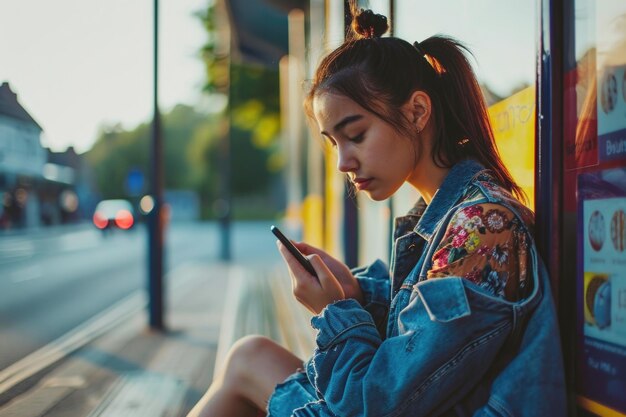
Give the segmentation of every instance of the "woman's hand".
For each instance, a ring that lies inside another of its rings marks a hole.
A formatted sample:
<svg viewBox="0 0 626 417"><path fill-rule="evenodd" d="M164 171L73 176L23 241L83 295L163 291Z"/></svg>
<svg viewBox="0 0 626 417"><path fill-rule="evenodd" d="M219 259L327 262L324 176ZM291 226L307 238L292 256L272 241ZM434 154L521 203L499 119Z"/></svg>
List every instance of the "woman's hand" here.
<svg viewBox="0 0 626 417"><path fill-rule="evenodd" d="M342 262L336 259L324 251L320 249L302 242L293 244L305 255L318 255L337 279L343 288L345 294L345 298L351 298L357 300L362 306L364 303L364 298L360 286L348 267Z"/></svg>
<svg viewBox="0 0 626 417"><path fill-rule="evenodd" d="M283 244L277 241L278 248L282 256L287 264L292 282L292 290L295 298L309 310L315 314L319 314L327 305L346 298L344 290L338 280L329 269L321 258L316 254L307 256L318 276L317 278L309 273L304 268L286 248Z"/></svg>
<svg viewBox="0 0 626 417"><path fill-rule="evenodd" d="M358 282L346 265L322 250L305 243L293 243L310 261L318 276L318 279L308 273L282 244L277 242L280 253L287 263L292 281L292 288L295 298L312 312L318 314L330 303L348 298L356 299L363 306L364 298Z"/></svg>

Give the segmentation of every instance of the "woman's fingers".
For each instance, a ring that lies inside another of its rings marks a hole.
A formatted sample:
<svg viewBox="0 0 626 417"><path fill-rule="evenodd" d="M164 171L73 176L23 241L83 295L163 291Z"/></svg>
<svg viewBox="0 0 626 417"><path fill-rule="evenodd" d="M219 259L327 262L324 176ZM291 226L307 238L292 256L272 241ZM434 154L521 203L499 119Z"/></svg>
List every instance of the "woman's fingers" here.
<svg viewBox="0 0 626 417"><path fill-rule="evenodd" d="M345 298L345 294L341 285L326 265L319 255L315 254L307 256L318 276L318 278L310 274L287 249L282 243L277 242L278 250L288 266L292 282L292 290L295 298L308 309L317 315L328 304Z"/></svg>
<svg viewBox="0 0 626 417"><path fill-rule="evenodd" d="M326 252L318 248L303 242L293 242L294 244L303 254L308 255L316 254L324 258L325 256L329 256Z"/></svg>
<svg viewBox="0 0 626 417"><path fill-rule="evenodd" d="M304 255L312 255L314 254L320 256L326 265L330 267L334 274L340 273L337 269L344 265L342 263L330 255L326 252L320 249L310 245L303 242L293 243Z"/></svg>
<svg viewBox="0 0 626 417"><path fill-rule="evenodd" d="M319 255L315 254L308 257L315 270L316 270L321 287L329 297L328 303L344 299L345 295L342 286L326 265Z"/></svg>
<svg viewBox="0 0 626 417"><path fill-rule="evenodd" d="M282 257L287 264L292 286L292 292L296 300L313 313L317 315L317 309L313 306L309 300L309 296L313 293L312 286L316 284L319 288L319 281L307 271L302 266L280 241L277 241L277 246Z"/></svg>
<svg viewBox="0 0 626 417"><path fill-rule="evenodd" d="M305 296L317 287L320 288L320 285L318 279L309 273L288 250L283 244L277 241L278 248L281 255L287 264L292 283L292 290L298 301L303 302Z"/></svg>
<svg viewBox="0 0 626 417"><path fill-rule="evenodd" d="M276 241L280 253L283 258L287 264L290 271L294 273L298 277L305 275L315 279L315 277L308 272L280 241Z"/></svg>

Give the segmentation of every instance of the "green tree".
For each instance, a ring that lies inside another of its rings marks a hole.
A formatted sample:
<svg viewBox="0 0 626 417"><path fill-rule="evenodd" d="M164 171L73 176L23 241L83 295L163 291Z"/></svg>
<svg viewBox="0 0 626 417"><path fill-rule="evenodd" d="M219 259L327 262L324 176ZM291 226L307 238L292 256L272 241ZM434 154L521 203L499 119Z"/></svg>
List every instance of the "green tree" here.
<svg viewBox="0 0 626 417"><path fill-rule="evenodd" d="M129 197L125 188L126 177L131 169L140 169L148 179L150 171L149 159L150 155L151 128L149 124L144 123L131 130L126 131L118 125L104 127L92 149L85 154L87 162L92 166L100 192L104 198L125 198ZM212 117L196 112L192 107L185 105L177 105L168 113L163 115L163 122L165 186L168 189L195 189L203 192L197 182L199 166L190 162L188 149L197 135L196 131L207 130L206 126L216 122Z"/></svg>
<svg viewBox="0 0 626 417"><path fill-rule="evenodd" d="M202 56L205 63L207 80L204 89L209 92L229 94L229 114L223 115L229 120L230 130L227 134L231 152L232 193L236 196L243 196L253 194L266 194L272 183L278 178L277 173L282 167L276 157L279 153L278 140L280 129L280 103L279 78L277 68L270 68L245 62L233 62L223 55L223 49L219 47L219 33L216 26L215 5L210 5L205 13L197 15L203 22L208 34L206 43L202 49Z"/></svg>

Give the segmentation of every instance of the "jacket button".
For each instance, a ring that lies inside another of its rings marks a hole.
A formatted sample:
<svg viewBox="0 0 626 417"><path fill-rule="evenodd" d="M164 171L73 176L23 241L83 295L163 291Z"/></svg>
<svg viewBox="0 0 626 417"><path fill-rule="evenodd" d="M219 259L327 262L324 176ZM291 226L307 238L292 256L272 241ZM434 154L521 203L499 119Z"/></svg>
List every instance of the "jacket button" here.
<svg viewBox="0 0 626 417"><path fill-rule="evenodd" d="M410 252L414 252L416 250L416 246L418 246L414 243L412 243L408 246L407 250Z"/></svg>

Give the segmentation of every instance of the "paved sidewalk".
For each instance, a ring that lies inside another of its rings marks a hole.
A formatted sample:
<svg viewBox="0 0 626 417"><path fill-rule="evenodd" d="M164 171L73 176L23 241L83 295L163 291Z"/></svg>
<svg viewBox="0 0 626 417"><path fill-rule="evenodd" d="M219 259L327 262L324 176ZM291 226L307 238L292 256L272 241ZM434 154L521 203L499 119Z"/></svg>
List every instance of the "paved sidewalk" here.
<svg viewBox="0 0 626 417"><path fill-rule="evenodd" d="M168 301L167 325L169 330L164 333L152 332L146 329L147 318L144 310L129 317L116 327L53 365L47 370L14 387L9 401L0 406L0 417L71 417L184 416L205 391L212 379L217 347L229 280L242 271L237 267L220 264L191 265L182 272L185 277L174 277Z"/></svg>

